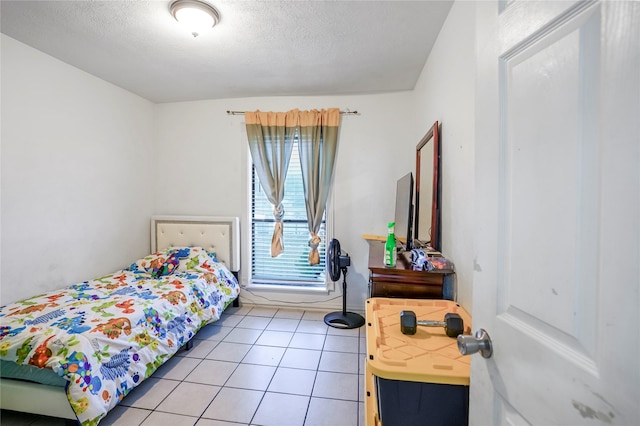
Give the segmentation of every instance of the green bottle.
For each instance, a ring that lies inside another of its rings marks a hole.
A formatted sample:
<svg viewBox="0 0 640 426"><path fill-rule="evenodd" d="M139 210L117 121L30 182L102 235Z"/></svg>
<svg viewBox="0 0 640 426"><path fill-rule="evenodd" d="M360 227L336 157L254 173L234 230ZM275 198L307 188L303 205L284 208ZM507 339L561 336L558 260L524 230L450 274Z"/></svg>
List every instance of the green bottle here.
<svg viewBox="0 0 640 426"><path fill-rule="evenodd" d="M396 241L394 231L395 222L388 223L388 234L385 246L384 255L384 267L396 267Z"/></svg>

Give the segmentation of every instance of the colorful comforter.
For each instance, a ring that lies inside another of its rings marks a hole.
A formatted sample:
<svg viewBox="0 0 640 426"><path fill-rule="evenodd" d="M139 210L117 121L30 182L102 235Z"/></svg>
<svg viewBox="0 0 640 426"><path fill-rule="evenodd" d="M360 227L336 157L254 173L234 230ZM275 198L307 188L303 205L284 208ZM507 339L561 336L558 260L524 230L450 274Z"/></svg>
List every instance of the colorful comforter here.
<svg viewBox="0 0 640 426"><path fill-rule="evenodd" d="M95 425L126 395L166 361L203 326L220 318L221 312L239 295L239 287L235 278L223 264L217 262L214 255L201 248L172 248L137 261L128 268L106 276L0 307L0 359L50 369L68 381L66 388L67 397L80 422L84 425Z"/></svg>

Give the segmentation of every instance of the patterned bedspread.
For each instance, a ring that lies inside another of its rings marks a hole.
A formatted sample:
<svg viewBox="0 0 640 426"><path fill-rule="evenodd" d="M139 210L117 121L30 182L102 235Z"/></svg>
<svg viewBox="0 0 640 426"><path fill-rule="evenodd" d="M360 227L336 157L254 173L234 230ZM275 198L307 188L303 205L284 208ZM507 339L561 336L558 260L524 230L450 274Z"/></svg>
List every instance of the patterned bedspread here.
<svg viewBox="0 0 640 426"><path fill-rule="evenodd" d="M67 397L80 422L84 425L96 424L135 387L166 361L203 326L219 319L222 312L239 294L238 283L230 271L202 248L173 248L140 259L124 270L66 288L0 307L0 359L50 369L68 381L66 389Z"/></svg>

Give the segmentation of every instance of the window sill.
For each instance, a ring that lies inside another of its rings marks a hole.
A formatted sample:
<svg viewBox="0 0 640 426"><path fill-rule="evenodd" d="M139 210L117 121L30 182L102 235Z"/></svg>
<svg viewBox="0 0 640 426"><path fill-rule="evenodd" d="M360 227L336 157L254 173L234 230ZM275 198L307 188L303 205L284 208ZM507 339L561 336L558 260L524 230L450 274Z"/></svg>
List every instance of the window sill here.
<svg viewBox="0 0 640 426"><path fill-rule="evenodd" d="M279 284L259 283L249 282L246 287L248 290L257 291L266 291L273 292L294 293L319 294L329 294L329 290L326 285L311 286L307 285L285 284Z"/></svg>

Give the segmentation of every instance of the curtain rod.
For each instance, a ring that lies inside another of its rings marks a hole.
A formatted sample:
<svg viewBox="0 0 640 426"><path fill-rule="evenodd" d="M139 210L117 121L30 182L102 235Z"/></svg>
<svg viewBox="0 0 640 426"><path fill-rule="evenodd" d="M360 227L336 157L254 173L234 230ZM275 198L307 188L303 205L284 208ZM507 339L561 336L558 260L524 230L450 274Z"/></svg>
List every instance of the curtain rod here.
<svg viewBox="0 0 640 426"><path fill-rule="evenodd" d="M243 115L246 113L243 111L238 111L228 110L225 112L229 115ZM345 115L357 115L358 113L358 111L352 111L346 110L348 111L340 111L340 114Z"/></svg>

